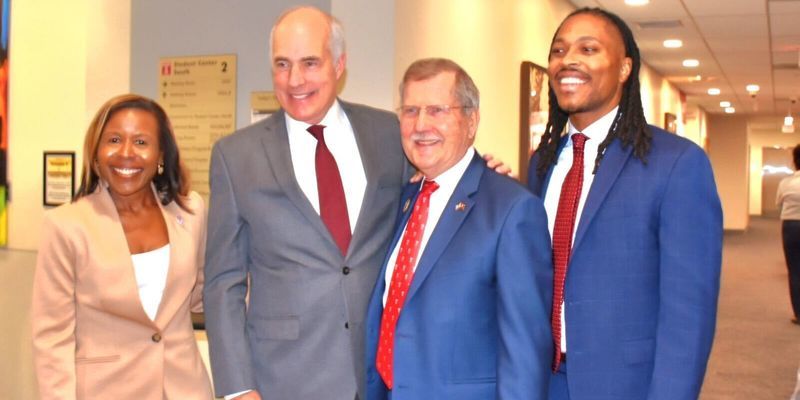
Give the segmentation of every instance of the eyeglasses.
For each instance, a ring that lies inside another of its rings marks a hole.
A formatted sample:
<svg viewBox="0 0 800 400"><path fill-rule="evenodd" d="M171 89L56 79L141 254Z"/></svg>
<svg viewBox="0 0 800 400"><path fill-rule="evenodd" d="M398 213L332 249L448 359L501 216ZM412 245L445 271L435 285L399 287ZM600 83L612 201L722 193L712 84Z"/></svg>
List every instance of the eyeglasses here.
<svg viewBox="0 0 800 400"><path fill-rule="evenodd" d="M468 109L473 107L456 105L427 105L423 106L405 105L407 106L402 106L397 109L400 118L412 119L417 118L422 110L424 110L425 114L434 119L441 118L450 114L452 110L459 109Z"/></svg>

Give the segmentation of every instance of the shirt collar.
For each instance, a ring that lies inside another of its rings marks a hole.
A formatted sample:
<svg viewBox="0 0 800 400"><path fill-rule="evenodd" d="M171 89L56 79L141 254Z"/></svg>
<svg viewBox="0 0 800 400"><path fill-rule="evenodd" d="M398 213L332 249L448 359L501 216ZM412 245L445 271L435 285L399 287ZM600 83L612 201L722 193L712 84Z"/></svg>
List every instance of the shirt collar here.
<svg viewBox="0 0 800 400"><path fill-rule="evenodd" d="M597 146L605 140L614 121L618 108L618 106L585 128L581 133L588 137L591 140L586 142ZM573 126L571 120L568 125L568 132L570 136L579 131Z"/></svg>
<svg viewBox="0 0 800 400"><path fill-rule="evenodd" d="M345 117L343 109L337 99L336 99L323 118L318 124L327 127L335 127L342 126ZM296 120L287 113L285 114L287 129L290 132L294 131L299 132L306 131L311 124Z"/></svg>
<svg viewBox="0 0 800 400"><path fill-rule="evenodd" d="M442 193L448 193L452 192L464 173L468 167L475 153L474 147L470 147L462 158L454 165L435 178L434 180L440 187Z"/></svg>

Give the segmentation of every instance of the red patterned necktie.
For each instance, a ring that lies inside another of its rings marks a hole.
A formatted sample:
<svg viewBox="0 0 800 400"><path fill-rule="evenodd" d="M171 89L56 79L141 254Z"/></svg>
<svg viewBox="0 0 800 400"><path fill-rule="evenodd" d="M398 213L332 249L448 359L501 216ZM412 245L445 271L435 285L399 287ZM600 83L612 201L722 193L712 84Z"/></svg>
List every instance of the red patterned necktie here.
<svg viewBox="0 0 800 400"><path fill-rule="evenodd" d="M391 278L388 295L382 316L377 353L376 366L378 372L389 389L393 388L393 351L395 328L413 276L422 237L428 216L430 195L440 187L436 182L426 180L423 184L422 188L406 226Z"/></svg>
<svg viewBox="0 0 800 400"><path fill-rule="evenodd" d="M317 142L315 154L315 165L319 202L320 216L343 255L346 255L351 238L351 231L344 190L337 163L326 145L323 134L324 126L320 125L313 125L306 129L316 138Z"/></svg>
<svg viewBox="0 0 800 400"><path fill-rule="evenodd" d="M580 133L576 133L572 135L573 149L573 162L567 174L561 189L553 233L554 282L553 299L551 318L552 333L556 350L554 356L553 371L557 371L561 361L561 315L563 306L565 281L569 259L571 254L573 235L578 207L582 189L584 170L584 143L588 138Z"/></svg>

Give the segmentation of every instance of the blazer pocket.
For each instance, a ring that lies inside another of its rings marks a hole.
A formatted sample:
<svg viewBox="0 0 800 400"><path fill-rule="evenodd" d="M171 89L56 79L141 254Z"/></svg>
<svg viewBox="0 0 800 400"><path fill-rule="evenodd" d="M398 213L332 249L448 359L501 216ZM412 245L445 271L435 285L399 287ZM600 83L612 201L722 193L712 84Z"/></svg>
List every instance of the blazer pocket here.
<svg viewBox="0 0 800 400"><path fill-rule="evenodd" d="M627 364L632 364L651 363L654 361L655 343L655 339L643 339L639 340L635 340L624 342L623 355L624 359Z"/></svg>
<svg viewBox="0 0 800 400"><path fill-rule="evenodd" d="M88 357L77 357L75 361L77 365L78 364L89 364L104 363L117 361L120 359L120 355L108 355L110 356Z"/></svg>
<svg viewBox="0 0 800 400"><path fill-rule="evenodd" d="M299 321L298 317L279 317L275 318L261 318L257 320L253 327L255 338L262 340L297 340L299 337Z"/></svg>

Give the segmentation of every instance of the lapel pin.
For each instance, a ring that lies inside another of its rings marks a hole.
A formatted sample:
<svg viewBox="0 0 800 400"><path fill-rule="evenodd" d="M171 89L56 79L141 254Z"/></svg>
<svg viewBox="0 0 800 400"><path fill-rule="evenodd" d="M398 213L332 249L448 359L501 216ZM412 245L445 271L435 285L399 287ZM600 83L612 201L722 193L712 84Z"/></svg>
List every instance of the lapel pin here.
<svg viewBox="0 0 800 400"><path fill-rule="evenodd" d="M411 199L407 199L405 203L404 202L403 211L404 213L407 212L410 206Z"/></svg>
<svg viewBox="0 0 800 400"><path fill-rule="evenodd" d="M465 202L461 201L456 204L455 209L456 211L460 211L461 212L465 211L467 206Z"/></svg>
<svg viewBox="0 0 800 400"><path fill-rule="evenodd" d="M176 219L178 224L181 225L183 225L184 221L184 217L183 219L182 215L177 215Z"/></svg>

